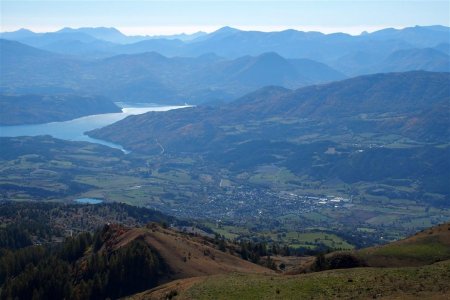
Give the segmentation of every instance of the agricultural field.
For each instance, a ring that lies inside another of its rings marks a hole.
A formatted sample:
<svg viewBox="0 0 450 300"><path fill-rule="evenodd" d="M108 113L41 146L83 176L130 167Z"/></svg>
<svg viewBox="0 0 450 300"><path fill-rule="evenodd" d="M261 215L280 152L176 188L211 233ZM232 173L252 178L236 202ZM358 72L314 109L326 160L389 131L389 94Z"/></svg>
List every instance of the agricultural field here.
<svg viewBox="0 0 450 300"><path fill-rule="evenodd" d="M256 237L265 241L286 244L299 248L314 249L318 246L336 249L348 249L373 245L399 239L426 227L446 221L450 218L450 210L444 206L433 205L416 198L408 198L415 186L409 180L381 183L360 182L351 185L338 181L324 181L304 176L296 175L286 167L268 164L244 172L213 165L206 166L201 157L190 155L165 155L144 155L135 153L125 154L121 151L89 143L63 141L47 137L3 138L0 160L1 190L0 199L71 202L79 198L93 198L108 202L121 202L137 206L152 208L183 219L193 220L211 228L217 233L231 240L239 238L251 239ZM386 195L388 189L392 195Z"/></svg>

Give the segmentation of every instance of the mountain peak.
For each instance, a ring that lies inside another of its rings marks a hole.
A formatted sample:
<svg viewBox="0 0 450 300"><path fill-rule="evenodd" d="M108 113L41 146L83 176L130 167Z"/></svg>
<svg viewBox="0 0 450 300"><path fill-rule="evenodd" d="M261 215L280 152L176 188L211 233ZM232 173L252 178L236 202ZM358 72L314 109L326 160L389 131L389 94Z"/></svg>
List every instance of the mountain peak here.
<svg viewBox="0 0 450 300"><path fill-rule="evenodd" d="M70 27L65 27L55 32L65 33L63 32L72 32L77 30Z"/></svg>
<svg viewBox="0 0 450 300"><path fill-rule="evenodd" d="M19 33L34 33L34 32L28 29L24 28L20 28L20 29L14 32Z"/></svg>
<svg viewBox="0 0 450 300"><path fill-rule="evenodd" d="M114 27L81 27L83 28L79 28L79 30L86 31L99 32L113 34L117 34L124 35L119 30Z"/></svg>
<svg viewBox="0 0 450 300"><path fill-rule="evenodd" d="M115 43L122 43L126 41L127 37L114 27L88 27L74 28L66 27L56 32L59 33L79 33L83 34L88 35L96 39L102 40Z"/></svg>
<svg viewBox="0 0 450 300"><path fill-rule="evenodd" d="M213 32L213 34L225 34L238 32L241 30L227 26L225 26Z"/></svg>
<svg viewBox="0 0 450 300"><path fill-rule="evenodd" d="M36 35L36 33L28 29L24 28L20 28L19 30L10 32L1 32L0 35L2 38L13 39L17 39L30 37Z"/></svg>
<svg viewBox="0 0 450 300"><path fill-rule="evenodd" d="M275 60L273 59L280 60L286 60L277 53L275 52L266 52L261 54L257 57L260 59L269 60Z"/></svg>
<svg viewBox="0 0 450 300"><path fill-rule="evenodd" d="M122 34L120 31L113 27L83 27L77 28L65 27L61 29L56 32L77 32L75 31L84 32L95 32L112 33L116 33Z"/></svg>

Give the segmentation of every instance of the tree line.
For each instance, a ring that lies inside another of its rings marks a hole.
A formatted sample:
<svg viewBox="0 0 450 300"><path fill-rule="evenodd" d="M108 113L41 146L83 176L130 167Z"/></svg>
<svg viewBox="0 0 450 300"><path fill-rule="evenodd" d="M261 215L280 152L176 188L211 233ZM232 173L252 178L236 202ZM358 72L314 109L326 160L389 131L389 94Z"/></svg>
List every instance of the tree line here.
<svg viewBox="0 0 450 300"><path fill-rule="evenodd" d="M0 299L93 299L118 298L151 288L157 285L161 277L168 273L168 268L157 252L152 249L144 240L136 239L125 246L115 250L107 250L104 245L110 229L106 225L103 229L92 234L87 232L72 238L68 238L61 244L41 246L31 246L16 250L1 250L0 255L0 282L1 288Z"/></svg>

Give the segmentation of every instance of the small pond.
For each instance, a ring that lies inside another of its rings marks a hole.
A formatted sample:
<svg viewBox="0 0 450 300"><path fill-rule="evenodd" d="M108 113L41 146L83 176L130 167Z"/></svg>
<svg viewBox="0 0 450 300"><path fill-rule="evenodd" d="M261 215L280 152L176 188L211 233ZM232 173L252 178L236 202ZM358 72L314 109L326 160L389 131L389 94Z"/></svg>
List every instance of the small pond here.
<svg viewBox="0 0 450 300"><path fill-rule="evenodd" d="M81 198L74 200L74 201L80 204L99 204L104 202L104 201L100 199L90 198Z"/></svg>

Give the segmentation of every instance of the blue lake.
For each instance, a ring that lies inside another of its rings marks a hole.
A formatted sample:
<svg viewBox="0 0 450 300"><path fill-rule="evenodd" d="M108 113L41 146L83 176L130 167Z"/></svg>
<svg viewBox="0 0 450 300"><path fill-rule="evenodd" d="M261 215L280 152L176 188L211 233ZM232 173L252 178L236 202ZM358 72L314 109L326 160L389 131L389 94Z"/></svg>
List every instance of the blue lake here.
<svg viewBox="0 0 450 300"><path fill-rule="evenodd" d="M122 109L122 113L111 113L88 116L62 122L55 122L40 124L12 126L0 126L0 137L32 136L45 135L49 135L56 138L73 141L84 141L101 144L111 147L119 149L126 152L122 146L105 141L92 138L84 134L85 132L106 126L123 119L127 116L141 114L151 111L159 111L161 112L180 108L191 107L187 105L181 106L159 106L148 104L139 104L117 103Z"/></svg>
<svg viewBox="0 0 450 300"><path fill-rule="evenodd" d="M81 198L74 200L74 201L80 204L99 204L104 202L104 201L100 199L90 198Z"/></svg>

